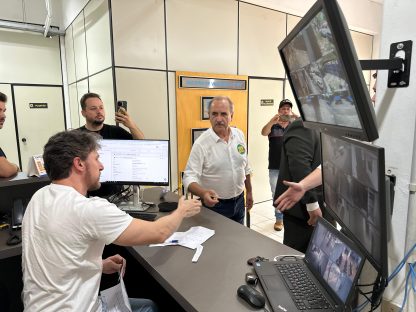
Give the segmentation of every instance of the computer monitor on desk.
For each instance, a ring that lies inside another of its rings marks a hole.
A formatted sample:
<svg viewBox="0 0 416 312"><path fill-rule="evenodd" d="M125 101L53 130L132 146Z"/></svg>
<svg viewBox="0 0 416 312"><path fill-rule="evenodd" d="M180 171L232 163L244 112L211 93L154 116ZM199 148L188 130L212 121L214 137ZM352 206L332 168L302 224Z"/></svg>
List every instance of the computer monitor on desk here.
<svg viewBox="0 0 416 312"><path fill-rule="evenodd" d="M100 182L105 183L129 185L133 185L135 190L133 198L134 198L133 205L138 210L146 210L140 205L137 189L138 185L169 186L169 140L101 140L99 153L100 159L104 166L104 170L101 173Z"/></svg>
<svg viewBox="0 0 416 312"><path fill-rule="evenodd" d="M360 246L367 258L384 279L388 277L387 256L388 226L390 214L387 207L386 194L384 148L374 145L345 138L337 138L321 133L322 151L322 163L324 198L324 205L340 224L345 233Z"/></svg>

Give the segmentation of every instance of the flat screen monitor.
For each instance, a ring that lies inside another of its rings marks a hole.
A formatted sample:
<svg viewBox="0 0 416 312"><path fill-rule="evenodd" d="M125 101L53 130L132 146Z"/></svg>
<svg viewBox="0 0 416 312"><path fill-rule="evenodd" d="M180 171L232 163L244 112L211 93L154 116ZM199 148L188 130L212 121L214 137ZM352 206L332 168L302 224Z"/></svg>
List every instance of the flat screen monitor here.
<svg viewBox="0 0 416 312"><path fill-rule="evenodd" d="M372 141L378 138L375 115L369 94L344 16L335 0L318 0L278 47L295 99L305 126L339 136L345 136L366 141Z"/></svg>
<svg viewBox="0 0 416 312"><path fill-rule="evenodd" d="M330 214L335 218L347 235L357 243L372 264L383 277L387 277L388 272L387 261L387 235L388 229L387 220L384 149L374 145L346 138L337 138L321 133L322 151L322 171L324 199L324 204Z"/></svg>
<svg viewBox="0 0 416 312"><path fill-rule="evenodd" d="M139 185L146 185L169 186L169 141L165 140L106 140L104 139L99 141L100 145L99 153L104 169L101 173L100 182L105 183Z"/></svg>

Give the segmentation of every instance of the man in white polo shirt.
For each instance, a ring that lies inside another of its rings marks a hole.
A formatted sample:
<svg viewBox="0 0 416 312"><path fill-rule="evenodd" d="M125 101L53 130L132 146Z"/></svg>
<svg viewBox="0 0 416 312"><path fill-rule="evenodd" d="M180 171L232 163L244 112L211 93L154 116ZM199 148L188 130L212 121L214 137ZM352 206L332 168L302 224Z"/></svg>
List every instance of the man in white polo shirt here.
<svg viewBox="0 0 416 312"><path fill-rule="evenodd" d="M253 201L252 190L250 178L251 170L248 163L246 143L244 135L242 131L229 125L233 117L234 106L231 100L227 97L220 96L214 98L209 105L209 116L212 127L206 131L197 139L193 145L184 174L184 185L191 193L201 198L205 207L217 212L239 223L243 224L245 212L244 203L244 187L246 190L246 205L248 210L252 209Z"/></svg>

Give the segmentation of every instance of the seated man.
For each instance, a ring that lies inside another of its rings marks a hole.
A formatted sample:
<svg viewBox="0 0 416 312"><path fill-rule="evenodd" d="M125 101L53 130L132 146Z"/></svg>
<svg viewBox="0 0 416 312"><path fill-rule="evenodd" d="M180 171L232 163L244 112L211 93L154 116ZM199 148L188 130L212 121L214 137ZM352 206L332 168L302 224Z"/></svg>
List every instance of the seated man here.
<svg viewBox="0 0 416 312"><path fill-rule="evenodd" d="M14 175L19 171L19 167L15 164L8 161L5 154L1 148L0 146L0 178L6 178L10 177ZM0 129L2 129L5 122L6 117L5 112L6 112L6 108L7 96L4 94L0 92Z"/></svg>
<svg viewBox="0 0 416 312"><path fill-rule="evenodd" d="M51 137L45 146L43 156L47 173L52 182L35 193L28 205L23 219L22 236L23 300L26 311L105 311L98 295L101 273L113 273L119 270L124 260L119 254L102 260L103 245L112 243L123 246L132 246L163 242L177 230L183 219L199 213L201 206L200 201L180 199L177 210L153 222L149 222L133 218L106 200L98 197L86 198L87 191L100 188L99 176L103 166L99 160L97 135L83 131L74 130L59 133ZM154 311L153 302L136 299L132 305L133 311Z"/></svg>

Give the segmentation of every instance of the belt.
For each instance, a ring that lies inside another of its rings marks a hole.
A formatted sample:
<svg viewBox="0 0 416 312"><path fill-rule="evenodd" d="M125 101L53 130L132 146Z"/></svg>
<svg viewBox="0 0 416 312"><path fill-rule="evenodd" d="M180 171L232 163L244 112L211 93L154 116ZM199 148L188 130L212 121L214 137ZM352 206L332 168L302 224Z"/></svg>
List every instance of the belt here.
<svg viewBox="0 0 416 312"><path fill-rule="evenodd" d="M244 193L243 191L241 194L235 197L227 199L218 199L219 202L224 203L236 201L245 194Z"/></svg>

